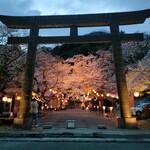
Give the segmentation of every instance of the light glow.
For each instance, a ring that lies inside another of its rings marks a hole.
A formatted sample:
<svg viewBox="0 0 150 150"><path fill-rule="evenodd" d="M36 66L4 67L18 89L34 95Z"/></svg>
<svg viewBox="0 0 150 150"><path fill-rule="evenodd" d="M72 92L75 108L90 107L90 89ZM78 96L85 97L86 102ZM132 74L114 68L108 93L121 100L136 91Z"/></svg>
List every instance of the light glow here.
<svg viewBox="0 0 150 150"><path fill-rule="evenodd" d="M139 97L140 93L139 95L139 92L134 92L134 96L136 97Z"/></svg>
<svg viewBox="0 0 150 150"><path fill-rule="evenodd" d="M2 98L3 102L6 102L8 98L5 96L4 98L3 96L3 100Z"/></svg>

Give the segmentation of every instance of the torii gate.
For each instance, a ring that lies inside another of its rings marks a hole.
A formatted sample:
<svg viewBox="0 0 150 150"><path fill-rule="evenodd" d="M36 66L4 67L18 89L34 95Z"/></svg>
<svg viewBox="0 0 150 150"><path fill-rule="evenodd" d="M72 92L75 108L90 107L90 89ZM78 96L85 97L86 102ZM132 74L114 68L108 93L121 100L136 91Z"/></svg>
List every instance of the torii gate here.
<svg viewBox="0 0 150 150"><path fill-rule="evenodd" d="M96 14L74 15L47 16L4 16L0 15L0 19L8 28L23 29L30 29L30 33L29 37L8 37L8 44L21 44L28 43L28 48L27 57L25 71L25 79L23 85L23 93L20 106L19 112L17 118L14 119L14 124L24 126L28 126L28 116L32 91L33 78L34 74L35 63L37 47L37 44L67 43L67 44L76 43L91 43L108 42L112 42L113 48L113 55L117 85L118 94L120 102L121 118L118 119L118 126L121 128L129 128L136 127L136 119L132 118L129 105L128 98L128 92L123 62L122 56L121 43L122 40L143 40L143 34L138 33L136 34L120 34L119 30L119 26L122 25L139 24L144 23L145 19L150 17L150 9L138 11L130 12L110 13ZM111 34L107 35L96 35L78 36L78 27L92 27L92 26L96 27L97 26L109 26L110 28ZM39 30L41 28L70 28L70 36L45 37L38 36Z"/></svg>

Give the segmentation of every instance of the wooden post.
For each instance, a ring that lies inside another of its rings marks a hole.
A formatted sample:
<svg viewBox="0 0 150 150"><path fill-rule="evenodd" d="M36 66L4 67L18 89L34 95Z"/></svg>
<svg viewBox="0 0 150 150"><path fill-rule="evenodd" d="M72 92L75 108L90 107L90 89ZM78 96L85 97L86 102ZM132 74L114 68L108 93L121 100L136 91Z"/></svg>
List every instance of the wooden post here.
<svg viewBox="0 0 150 150"><path fill-rule="evenodd" d="M75 26L74 26L70 28L70 36L73 37L77 37L78 35L78 28Z"/></svg>

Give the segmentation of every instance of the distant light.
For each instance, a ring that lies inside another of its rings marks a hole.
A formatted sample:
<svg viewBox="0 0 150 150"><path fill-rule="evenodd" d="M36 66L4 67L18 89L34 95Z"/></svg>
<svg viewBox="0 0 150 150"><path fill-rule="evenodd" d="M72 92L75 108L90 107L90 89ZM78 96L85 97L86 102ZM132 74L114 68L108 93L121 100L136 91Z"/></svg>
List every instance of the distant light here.
<svg viewBox="0 0 150 150"><path fill-rule="evenodd" d="M107 109L106 108L106 106L102 106L103 110Z"/></svg>
<svg viewBox="0 0 150 150"><path fill-rule="evenodd" d="M98 92L97 95L98 96L99 96Z"/></svg>
<svg viewBox="0 0 150 150"><path fill-rule="evenodd" d="M12 98L8 98L7 101L9 103L13 102L12 101Z"/></svg>
<svg viewBox="0 0 150 150"><path fill-rule="evenodd" d="M105 95L108 97L111 95L108 93Z"/></svg>
<svg viewBox="0 0 150 150"><path fill-rule="evenodd" d="M16 99L19 100L21 99L21 96L17 96Z"/></svg>
<svg viewBox="0 0 150 150"><path fill-rule="evenodd" d="M113 109L113 107L112 106L109 107L110 111L111 113Z"/></svg>
<svg viewBox="0 0 150 150"><path fill-rule="evenodd" d="M134 96L136 97L139 97L140 93L139 95L139 92L134 92Z"/></svg>
<svg viewBox="0 0 150 150"><path fill-rule="evenodd" d="M33 97L36 95L33 91L32 93Z"/></svg>
<svg viewBox="0 0 150 150"><path fill-rule="evenodd" d="M5 96L4 98L3 96L3 100L2 98L3 102L6 102L8 98Z"/></svg>
<svg viewBox="0 0 150 150"><path fill-rule="evenodd" d="M101 98L102 97L105 95L101 94Z"/></svg>
<svg viewBox="0 0 150 150"><path fill-rule="evenodd" d="M44 106L42 104L41 109L44 110Z"/></svg>
<svg viewBox="0 0 150 150"><path fill-rule="evenodd" d="M95 92L97 91L93 90L94 93L97 93Z"/></svg>

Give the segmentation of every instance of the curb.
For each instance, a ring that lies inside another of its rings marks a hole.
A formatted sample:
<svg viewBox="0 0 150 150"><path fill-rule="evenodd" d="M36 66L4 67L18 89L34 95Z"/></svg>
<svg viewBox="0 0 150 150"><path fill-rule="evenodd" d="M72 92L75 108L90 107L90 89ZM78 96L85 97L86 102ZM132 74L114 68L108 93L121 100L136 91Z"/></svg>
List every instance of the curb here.
<svg viewBox="0 0 150 150"><path fill-rule="evenodd" d="M105 138L109 138L107 139L113 138L124 139L122 138L133 139L137 139L135 140L144 139L150 139L150 134L148 131L147 133L143 132L138 133L128 132L118 131L120 132L108 132L110 131L103 132L105 131L93 132L85 133L77 131L70 131L52 132L40 132L36 131L32 132L26 131L13 132L15 131L7 132L1 131L0 134L0 138L81 138L91 138L95 139L100 138L100 139Z"/></svg>
<svg viewBox="0 0 150 150"><path fill-rule="evenodd" d="M11 142L16 142L14 141L21 142L32 142L30 141L35 142L89 142L87 143L91 142L89 143L93 142L92 143L100 142L115 143L119 142L120 143L150 143L150 138L146 139L144 138L136 140L138 139L119 138L0 138L0 141Z"/></svg>

